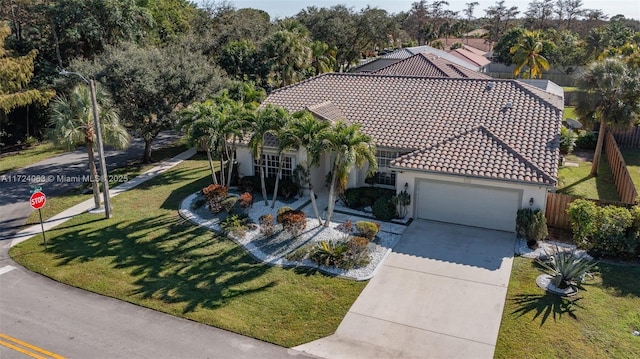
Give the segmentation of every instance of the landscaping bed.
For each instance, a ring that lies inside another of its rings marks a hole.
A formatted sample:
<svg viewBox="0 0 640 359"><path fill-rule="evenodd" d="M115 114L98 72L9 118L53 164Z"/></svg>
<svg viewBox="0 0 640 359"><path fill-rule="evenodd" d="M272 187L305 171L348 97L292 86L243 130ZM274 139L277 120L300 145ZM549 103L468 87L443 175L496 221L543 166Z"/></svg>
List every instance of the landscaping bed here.
<svg viewBox="0 0 640 359"><path fill-rule="evenodd" d="M73 286L280 345L289 347L331 335L366 284L325 275L316 270L300 268L286 269L256 262L243 248L227 238L186 221L178 213L180 203L187 197L211 182L207 160L188 160L154 179L113 199L114 208L120 208L109 221L100 215L82 214L47 233L48 250L44 250L40 235L11 248L10 254L14 260L33 271Z"/></svg>

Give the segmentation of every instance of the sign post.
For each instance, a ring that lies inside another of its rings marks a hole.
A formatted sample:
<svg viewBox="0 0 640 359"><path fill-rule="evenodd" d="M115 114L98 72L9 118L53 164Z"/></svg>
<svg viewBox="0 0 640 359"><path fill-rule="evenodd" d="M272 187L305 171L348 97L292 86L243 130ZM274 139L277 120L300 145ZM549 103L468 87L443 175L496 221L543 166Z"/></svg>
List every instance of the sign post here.
<svg viewBox="0 0 640 359"><path fill-rule="evenodd" d="M44 205L46 202L46 197L44 193L40 191L36 191L31 195L30 199L30 203L31 207L38 210L39 214L42 232L45 249L47 248L47 244L43 222L42 218L41 209Z"/></svg>

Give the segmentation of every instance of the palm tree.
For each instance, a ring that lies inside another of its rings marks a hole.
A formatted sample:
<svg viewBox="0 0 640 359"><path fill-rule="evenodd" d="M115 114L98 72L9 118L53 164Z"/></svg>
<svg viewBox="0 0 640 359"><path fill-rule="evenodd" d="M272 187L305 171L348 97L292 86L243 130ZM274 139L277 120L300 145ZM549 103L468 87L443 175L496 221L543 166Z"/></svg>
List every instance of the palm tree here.
<svg viewBox="0 0 640 359"><path fill-rule="evenodd" d="M304 168L304 182L308 183L312 206L319 223L322 224L317 205L311 177L311 169L319 164L321 155L324 151L322 144L322 140L326 135L327 130L330 126L329 121L321 121L314 118L312 114L307 111L301 111L294 114L291 124L285 130L279 138L279 143L282 148L304 147L305 155L306 160L300 163Z"/></svg>
<svg viewBox="0 0 640 359"><path fill-rule="evenodd" d="M226 183L228 188L231 184L237 144L244 138L255 119L255 109L253 105L244 103L241 101L236 101L228 97L227 91L223 91L221 95L217 96L216 100L221 107L220 108L222 113L220 125L220 131L223 137L224 151L229 162Z"/></svg>
<svg viewBox="0 0 640 359"><path fill-rule="evenodd" d="M514 70L514 75L517 76L521 74L524 67L528 67L528 73L526 73L525 77L530 79L537 78L541 78L542 74L542 70L549 70L549 65L548 60L541 54L543 50L543 45L540 32L538 31L531 31L525 30L517 44L510 48L510 54L513 55L512 61L516 66Z"/></svg>
<svg viewBox="0 0 640 359"><path fill-rule="evenodd" d="M58 96L50 103L49 137L55 145L73 149L79 145L85 145L89 161L89 168L92 179L92 186L96 208L100 208L100 200L97 171L95 161L94 147L96 138L92 108L91 94L88 86L79 84L68 97ZM100 128L104 143L118 149L126 148L129 144L130 138L125 128L120 124L119 117L113 108L108 93L101 86L97 86L95 95L97 100L100 123Z"/></svg>
<svg viewBox="0 0 640 359"><path fill-rule="evenodd" d="M347 125L344 121L339 121L329 129L323 139L323 144L335 156L332 168L332 177L329 192L329 200L327 212L327 217L323 226L328 227L332 216L335 204L336 188L338 185L340 192L346 188L349 173L353 166L361 167L366 163L368 164L367 177L373 174L377 171L377 161L375 155L376 151L371 137L361 132L358 124Z"/></svg>
<svg viewBox="0 0 640 359"><path fill-rule="evenodd" d="M295 144L290 143L289 141L283 140L284 135L287 131L291 123L292 118L288 111L285 112L286 116L282 117L282 121L281 126L277 128L275 134L278 138L278 169L275 182L273 195L272 200L271 208L274 208L277 197L279 185L279 181L281 177L285 158L284 153L287 151L296 147Z"/></svg>
<svg viewBox="0 0 640 359"><path fill-rule="evenodd" d="M591 176L597 176L599 160L601 155L605 131L608 125L616 127L630 127L640 116L640 71L628 68L623 61L615 58L610 58L589 64L584 73L577 79L577 86L579 90L576 95L576 112L583 121L596 121L600 123L600 128L591 171Z"/></svg>
<svg viewBox="0 0 640 359"><path fill-rule="evenodd" d="M308 68L311 61L311 56L310 41L308 36L297 31L280 30L273 33L265 42L266 53L270 63L274 78L279 82L280 86L285 86L293 83L302 78L301 73Z"/></svg>
<svg viewBox="0 0 640 359"><path fill-rule="evenodd" d="M185 130L187 139L190 145L197 147L201 146L205 148L207 155L211 172L213 183L218 184L212 156L212 152L217 151L221 140L220 127L222 116L219 106L212 100L192 103L189 107L180 112L181 120L178 125L178 129Z"/></svg>
<svg viewBox="0 0 640 359"><path fill-rule="evenodd" d="M265 182L264 161L264 150L265 136L275 136L280 128L284 127L287 117L289 116L288 111L283 108L269 104L263 108L259 109L255 118L252 128L253 133L249 142L249 146L252 152L253 157L257 159L260 170L261 188L265 207L268 203L268 199Z"/></svg>
<svg viewBox="0 0 640 359"><path fill-rule="evenodd" d="M315 70L316 75L324 73L333 71L336 66L336 51L335 47L331 47L327 44L321 41L315 41L311 44L312 60L311 65Z"/></svg>

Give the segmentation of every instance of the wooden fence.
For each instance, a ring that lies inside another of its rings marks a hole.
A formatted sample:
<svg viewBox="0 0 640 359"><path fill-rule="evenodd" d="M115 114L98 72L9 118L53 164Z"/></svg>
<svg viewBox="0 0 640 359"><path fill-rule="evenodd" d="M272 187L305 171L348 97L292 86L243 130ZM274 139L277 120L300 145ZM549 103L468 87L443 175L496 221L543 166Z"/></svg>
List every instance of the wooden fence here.
<svg viewBox="0 0 640 359"><path fill-rule="evenodd" d="M637 191L629 173L624 159L617 145L616 140L611 132L607 131L604 142L604 150L611 168L616 188L620 197L621 201L625 203L634 204L638 195Z"/></svg>
<svg viewBox="0 0 640 359"><path fill-rule="evenodd" d="M574 201L582 198L570 195L554 193L548 193L545 214L546 220L549 227L565 229L571 229L571 226L567 210L570 204ZM612 201L598 200L592 199L586 199L593 202L600 206L606 206L611 205L628 208L629 210L634 204Z"/></svg>
<svg viewBox="0 0 640 359"><path fill-rule="evenodd" d="M614 131L613 135L615 136L616 142L620 148L640 148L640 127L634 126L632 129L624 131L625 130L620 130Z"/></svg>

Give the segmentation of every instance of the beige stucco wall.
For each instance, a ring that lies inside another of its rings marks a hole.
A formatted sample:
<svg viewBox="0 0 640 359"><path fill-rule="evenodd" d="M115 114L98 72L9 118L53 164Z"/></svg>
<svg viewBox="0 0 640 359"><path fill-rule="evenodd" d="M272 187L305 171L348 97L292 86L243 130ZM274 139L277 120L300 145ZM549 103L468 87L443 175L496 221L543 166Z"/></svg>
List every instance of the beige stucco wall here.
<svg viewBox="0 0 640 359"><path fill-rule="evenodd" d="M439 181L445 181L455 183L462 183L479 186L484 186L515 189L522 191L522 202L520 208L526 208L539 209L544 212L546 205L546 198L548 187L544 186L531 185L513 182L488 180L484 179L470 177L442 175L432 173L408 171L397 171L397 184L398 192L403 190L405 182L408 184L408 192L411 196L412 200L409 210L408 217L414 217L416 192L416 179L421 178ZM530 207L529 202L532 197L535 203Z"/></svg>

